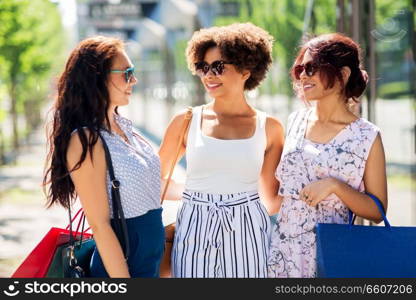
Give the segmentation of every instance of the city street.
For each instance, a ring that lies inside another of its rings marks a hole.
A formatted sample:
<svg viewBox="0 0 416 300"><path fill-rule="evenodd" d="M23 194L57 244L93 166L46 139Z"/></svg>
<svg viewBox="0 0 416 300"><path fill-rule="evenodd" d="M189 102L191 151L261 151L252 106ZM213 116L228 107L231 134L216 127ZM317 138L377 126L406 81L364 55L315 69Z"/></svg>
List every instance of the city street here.
<svg viewBox="0 0 416 300"><path fill-rule="evenodd" d="M29 138L29 143L23 146L16 165L0 167L0 245L0 277L9 277L24 258L52 226L61 227L68 223L68 216L66 211L58 206L47 210L44 205L45 201L41 186L43 167L45 155L45 138L42 130L38 130ZM400 176L413 166L405 163L415 159L409 148L413 142L409 133L411 129L404 125L411 123L406 119L415 117L408 114L414 110L408 109L409 102L395 103L391 108L389 104L394 102L379 102L377 117L380 121L387 156L389 163L389 207L387 216L392 226L416 226L416 213L415 186L409 180L410 176ZM148 105L147 117L148 123L146 128L156 139L160 140L167 122L163 116L165 107L156 101ZM122 114L132 119L140 127L144 126L139 121L141 114L141 104L136 97L127 110L124 108L120 110ZM166 224L174 221L179 201L165 201L163 219ZM175 177L184 179L184 169L177 166ZM273 111L284 111L286 104L282 101L281 105L275 106ZM258 106L266 110L273 105L265 101ZM279 113L278 117L285 120L284 113ZM183 108L176 106L175 111ZM78 202L74 210L80 206ZM301 107L297 103L296 107ZM157 144L153 144L156 149Z"/></svg>

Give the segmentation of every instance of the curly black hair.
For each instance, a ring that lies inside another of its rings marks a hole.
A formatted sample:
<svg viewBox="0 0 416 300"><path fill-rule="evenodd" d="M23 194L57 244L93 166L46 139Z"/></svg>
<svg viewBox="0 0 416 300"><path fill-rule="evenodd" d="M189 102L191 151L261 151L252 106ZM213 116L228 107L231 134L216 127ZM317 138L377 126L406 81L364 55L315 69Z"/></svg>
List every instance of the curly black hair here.
<svg viewBox="0 0 416 300"><path fill-rule="evenodd" d="M244 90L251 90L257 87L265 77L268 70L272 62L272 53L273 37L263 29L250 23L237 23L226 26L205 28L195 32L188 44L186 51L186 55L188 67L194 75L195 73L195 68L194 64L199 61L203 61L206 51L213 47L218 47L223 58L233 64L238 71L248 70L252 74L245 83Z"/></svg>

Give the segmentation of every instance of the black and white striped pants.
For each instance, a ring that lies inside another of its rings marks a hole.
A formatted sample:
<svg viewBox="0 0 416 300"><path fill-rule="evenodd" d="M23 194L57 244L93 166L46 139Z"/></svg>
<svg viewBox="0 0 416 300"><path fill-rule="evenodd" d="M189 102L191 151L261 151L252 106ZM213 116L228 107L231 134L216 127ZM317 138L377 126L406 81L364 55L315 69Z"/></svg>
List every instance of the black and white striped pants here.
<svg viewBox="0 0 416 300"><path fill-rule="evenodd" d="M172 276L179 278L262 278L267 277L267 259L269 248L269 230L271 229L269 216L260 201L256 191L231 194L212 194L184 191L182 199L183 203L178 212L174 242L172 253Z"/></svg>

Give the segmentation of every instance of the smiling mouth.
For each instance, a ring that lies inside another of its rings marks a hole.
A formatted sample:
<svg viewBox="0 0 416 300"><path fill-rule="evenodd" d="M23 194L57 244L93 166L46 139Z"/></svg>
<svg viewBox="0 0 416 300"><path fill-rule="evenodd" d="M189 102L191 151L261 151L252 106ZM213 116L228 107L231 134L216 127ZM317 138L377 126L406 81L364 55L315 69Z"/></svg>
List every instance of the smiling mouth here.
<svg viewBox="0 0 416 300"><path fill-rule="evenodd" d="M206 83L205 85L208 90L214 90L222 85L221 83L213 84Z"/></svg>
<svg viewBox="0 0 416 300"><path fill-rule="evenodd" d="M309 84L303 84L303 90L306 91L311 89L316 86L314 85L316 84L307 83Z"/></svg>

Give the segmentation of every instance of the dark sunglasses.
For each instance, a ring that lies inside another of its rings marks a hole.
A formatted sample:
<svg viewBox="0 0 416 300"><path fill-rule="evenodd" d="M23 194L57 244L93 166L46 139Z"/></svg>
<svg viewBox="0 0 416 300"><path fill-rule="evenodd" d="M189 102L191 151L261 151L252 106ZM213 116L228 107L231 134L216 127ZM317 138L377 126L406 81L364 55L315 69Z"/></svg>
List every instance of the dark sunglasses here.
<svg viewBox="0 0 416 300"><path fill-rule="evenodd" d="M124 73L125 75L125 79L126 83L129 83L134 75L135 67L133 66L123 70L110 70L111 73Z"/></svg>
<svg viewBox="0 0 416 300"><path fill-rule="evenodd" d="M311 62L307 62L306 64L299 64L294 66L294 77L298 80L300 79L300 75L304 70L305 72L305 74L309 77L313 76L319 69L319 65L315 63Z"/></svg>
<svg viewBox="0 0 416 300"><path fill-rule="evenodd" d="M203 61L204 62L199 62L195 63L195 68L197 75L201 77L207 75L210 70L212 71L212 72L215 76L222 75L224 71L225 66L223 65L227 64L231 64L231 63L223 61L224 60L218 60L216 61L215 61L211 64L209 64Z"/></svg>

